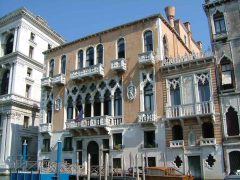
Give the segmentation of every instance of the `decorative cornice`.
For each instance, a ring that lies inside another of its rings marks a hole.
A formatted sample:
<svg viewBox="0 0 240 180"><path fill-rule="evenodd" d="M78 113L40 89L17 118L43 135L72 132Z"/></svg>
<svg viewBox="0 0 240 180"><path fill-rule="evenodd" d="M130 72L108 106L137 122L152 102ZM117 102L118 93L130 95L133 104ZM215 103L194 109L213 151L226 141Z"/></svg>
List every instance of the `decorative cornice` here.
<svg viewBox="0 0 240 180"><path fill-rule="evenodd" d="M18 52L14 52L9 54L2 57L0 57L0 64L6 64L16 62L17 58L20 58L24 60L28 63L34 66L36 67L34 68L43 73L44 72L44 68L42 63L40 63L33 59L25 55L20 52L16 51Z"/></svg>
<svg viewBox="0 0 240 180"><path fill-rule="evenodd" d="M179 34L169 23L160 13L149 16L127 23L114 27L109 29L92 34L70 42L64 44L51 49L44 52L43 53L43 54L47 54L63 48L69 46L67 45L71 45L84 41L93 37L99 36L107 33L115 31L119 29L127 27L140 23L144 23L144 22L159 18L160 18L165 25L169 28L171 32L175 34L178 40L179 40L189 53L193 52L189 49L181 38Z"/></svg>
<svg viewBox="0 0 240 180"><path fill-rule="evenodd" d="M40 105L40 103L38 101L32 100L28 98L18 95L12 94L8 94L4 95L1 95L0 98L0 104L4 105L9 103L10 104L15 104L13 103L25 106L32 108L39 109Z"/></svg>
<svg viewBox="0 0 240 180"><path fill-rule="evenodd" d="M65 41L62 36L61 36L55 31L48 26L46 21L41 17L40 16L36 16L29 11L29 10L24 7L22 7L0 18L0 27L2 27L6 25L8 23L22 17L27 18L37 25L38 26L49 34L54 37L54 38L59 44L63 44Z"/></svg>

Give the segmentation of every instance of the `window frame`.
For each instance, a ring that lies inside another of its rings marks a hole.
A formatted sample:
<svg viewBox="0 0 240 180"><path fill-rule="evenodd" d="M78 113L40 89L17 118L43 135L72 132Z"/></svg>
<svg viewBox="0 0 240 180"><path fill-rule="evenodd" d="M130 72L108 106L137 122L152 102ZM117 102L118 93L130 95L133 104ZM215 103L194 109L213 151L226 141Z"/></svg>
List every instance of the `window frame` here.
<svg viewBox="0 0 240 180"><path fill-rule="evenodd" d="M154 44L153 31L149 29L148 29L144 31L143 34L143 50L144 52L148 52L153 51L154 47ZM147 33L151 33L151 41L150 46L151 44L150 48L151 46L150 50L148 50L149 44L147 42L147 38L146 37Z"/></svg>
<svg viewBox="0 0 240 180"><path fill-rule="evenodd" d="M67 61L67 56L66 55L62 55L61 58L61 63L60 74L62 74L66 75L66 67L67 63L66 65Z"/></svg>
<svg viewBox="0 0 240 180"><path fill-rule="evenodd" d="M95 52L94 47L91 46L87 48L86 53L86 61L85 59L86 62L85 66L88 67L95 65L94 64Z"/></svg>
<svg viewBox="0 0 240 180"><path fill-rule="evenodd" d="M118 39L117 42L117 47L116 45L117 51L117 59L124 58L126 58L126 48L125 43L126 45L125 41L126 40L122 37ZM122 51L121 49L122 47Z"/></svg>
<svg viewBox="0 0 240 180"><path fill-rule="evenodd" d="M225 19L224 14L224 13L218 11L213 15L213 19L215 34L220 34L225 33L227 32Z"/></svg>
<svg viewBox="0 0 240 180"><path fill-rule="evenodd" d="M49 61L49 69L48 74L50 78L51 76L51 79L54 75L55 61L56 60L52 59Z"/></svg>
<svg viewBox="0 0 240 180"><path fill-rule="evenodd" d="M104 64L104 48L103 44L98 44L96 48L97 55L96 56L97 60L96 58L97 61L97 64ZM102 49L100 49L101 50L99 53L99 50L100 46Z"/></svg>

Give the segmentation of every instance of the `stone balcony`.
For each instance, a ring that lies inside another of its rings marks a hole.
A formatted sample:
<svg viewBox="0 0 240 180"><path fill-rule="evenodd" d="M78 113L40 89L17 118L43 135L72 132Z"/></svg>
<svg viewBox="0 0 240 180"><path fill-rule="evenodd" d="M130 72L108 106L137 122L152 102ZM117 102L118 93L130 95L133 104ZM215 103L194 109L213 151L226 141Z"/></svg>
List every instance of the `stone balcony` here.
<svg viewBox="0 0 240 180"><path fill-rule="evenodd" d="M204 138L200 139L200 146L207 146L212 145L216 145L216 139L214 138Z"/></svg>
<svg viewBox="0 0 240 180"><path fill-rule="evenodd" d="M155 63L155 59L152 51L147 51L149 52L143 52L145 53L138 54L138 58L139 64L144 65L154 65Z"/></svg>
<svg viewBox="0 0 240 180"><path fill-rule="evenodd" d="M39 127L39 132L42 133L51 133L52 129L52 124L50 123L42 123L44 124L40 124Z"/></svg>
<svg viewBox="0 0 240 180"><path fill-rule="evenodd" d="M118 58L120 59L112 60L111 63L111 70L116 71L126 71L127 67L126 66L126 62L125 58Z"/></svg>
<svg viewBox="0 0 240 180"><path fill-rule="evenodd" d="M51 79L52 86L53 85L64 85L65 83L65 75L63 74L59 74L55 76Z"/></svg>
<svg viewBox="0 0 240 180"><path fill-rule="evenodd" d="M227 36L227 32L221 32L223 33L214 34L213 37L214 41L219 41L220 40L227 39L228 35Z"/></svg>
<svg viewBox="0 0 240 180"><path fill-rule="evenodd" d="M71 72L70 75L70 79L73 80L80 80L84 78L98 76L104 76L104 68L102 64L96 64L98 65L93 65L88 67L82 68Z"/></svg>
<svg viewBox="0 0 240 180"><path fill-rule="evenodd" d="M213 114L213 102L211 101L205 101L207 102L202 102L194 104L176 105L177 106L166 107L166 118L171 119L182 118L196 116L200 116L209 115Z"/></svg>
<svg viewBox="0 0 240 180"><path fill-rule="evenodd" d="M51 83L52 79L51 77L44 77L46 78L42 78L41 81L41 86L44 87L51 87Z"/></svg>
<svg viewBox="0 0 240 180"><path fill-rule="evenodd" d="M174 141L170 141L170 146L171 148L175 148L184 147L184 140L172 140Z"/></svg>
<svg viewBox="0 0 240 180"><path fill-rule="evenodd" d="M156 116L154 112L139 112L138 117L138 122L141 123L152 123L156 122Z"/></svg>
<svg viewBox="0 0 240 180"><path fill-rule="evenodd" d="M33 108L37 108L37 110L40 106L40 103L37 101L18 95L14 94L7 94L5 95L1 95L0 98L0 104L10 103L14 103L26 106Z"/></svg>
<svg viewBox="0 0 240 180"><path fill-rule="evenodd" d="M118 117L104 116L97 116L93 117L88 117L84 118L80 121L71 120L67 120L66 125L66 129L81 129L90 128L107 127L114 126L122 124L122 117Z"/></svg>
<svg viewBox="0 0 240 180"><path fill-rule="evenodd" d="M208 52L195 53L188 55L183 56L174 58L168 57L166 57L162 60L160 70L161 68L162 72L168 72L173 70L177 70L189 67L200 66L205 65L203 64L213 63L214 61L214 56L212 52L210 51L206 51Z"/></svg>

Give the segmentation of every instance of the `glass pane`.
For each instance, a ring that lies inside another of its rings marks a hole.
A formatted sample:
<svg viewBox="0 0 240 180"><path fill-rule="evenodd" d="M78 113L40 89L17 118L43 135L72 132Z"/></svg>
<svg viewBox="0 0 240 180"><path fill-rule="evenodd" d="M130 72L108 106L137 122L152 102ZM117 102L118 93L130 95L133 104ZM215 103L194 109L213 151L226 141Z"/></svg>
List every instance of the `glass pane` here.
<svg viewBox="0 0 240 180"><path fill-rule="evenodd" d="M170 91L171 100L171 104L172 106L176 105L180 105L181 104L180 101L180 90L178 86L176 89L173 89L173 87Z"/></svg>
<svg viewBox="0 0 240 180"><path fill-rule="evenodd" d="M192 98L194 97L193 94L193 80L192 76L188 76L190 77L184 77L183 80L183 103L186 104L193 104L194 99Z"/></svg>
<svg viewBox="0 0 240 180"><path fill-rule="evenodd" d="M232 84L232 82L231 71L224 71L226 72L222 72L222 85Z"/></svg>

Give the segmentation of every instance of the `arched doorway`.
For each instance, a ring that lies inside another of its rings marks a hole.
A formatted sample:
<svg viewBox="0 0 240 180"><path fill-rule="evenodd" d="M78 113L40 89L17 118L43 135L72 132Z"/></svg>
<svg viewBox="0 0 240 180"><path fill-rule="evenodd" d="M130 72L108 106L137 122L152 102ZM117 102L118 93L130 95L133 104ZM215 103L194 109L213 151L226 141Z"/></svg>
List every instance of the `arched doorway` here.
<svg viewBox="0 0 240 180"><path fill-rule="evenodd" d="M90 154L91 156L91 166L94 166L99 165L99 148L98 144L94 141L90 141L88 144L87 149L87 154Z"/></svg>

